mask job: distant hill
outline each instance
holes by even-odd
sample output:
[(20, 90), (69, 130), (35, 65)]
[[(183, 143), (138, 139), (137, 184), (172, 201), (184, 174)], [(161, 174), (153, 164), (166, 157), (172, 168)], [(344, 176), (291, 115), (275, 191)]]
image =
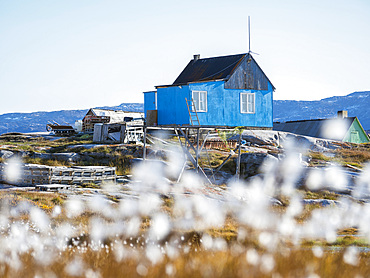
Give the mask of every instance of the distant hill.
[(355, 92), (345, 96), (337, 96), (323, 99), (316, 101), (305, 101), (283, 100), (274, 100), (274, 121), (278, 121), (282, 122), (294, 120), (329, 118), (336, 117), (338, 110), (347, 110), (349, 116), (357, 116), (365, 130), (370, 130), (370, 91), (364, 91), (362, 92)]
[(144, 112), (144, 104), (142, 103), (123, 103), (117, 106), (112, 106), (96, 107), (102, 109), (120, 110), (130, 112)]
[[(278, 121), (282, 122), (294, 120), (329, 118), (336, 117), (338, 110), (347, 110), (349, 116), (357, 116), (365, 130), (370, 130), (370, 91), (364, 91), (362, 92), (355, 92), (345, 96), (337, 96), (315, 101), (274, 100), (274, 121)], [(19, 113), (9, 113), (0, 115), (0, 134), (8, 132), (37, 132), (46, 130), (46, 123), (55, 121), (61, 124), (67, 123), (72, 124), (77, 120), (81, 120), (89, 110), (85, 109), (83, 110), (66, 110), (47, 112)], [(117, 106), (96, 107), (98, 108), (139, 112), (143, 112), (144, 108), (142, 103), (123, 103)]]
[[(66, 110), (47, 112), (18, 113), (8, 113), (0, 115), (0, 134), (11, 132), (22, 132), (20, 133), (46, 131), (46, 126), (48, 122), (52, 122), (54, 121), (60, 124), (64, 124), (67, 123), (73, 125), (76, 120), (82, 120), (87, 113), (88, 109), (84, 109), (82, 110)], [(133, 112), (143, 112), (143, 103), (123, 103), (119, 105), (112, 107), (96, 107), (99, 108), (128, 111)]]

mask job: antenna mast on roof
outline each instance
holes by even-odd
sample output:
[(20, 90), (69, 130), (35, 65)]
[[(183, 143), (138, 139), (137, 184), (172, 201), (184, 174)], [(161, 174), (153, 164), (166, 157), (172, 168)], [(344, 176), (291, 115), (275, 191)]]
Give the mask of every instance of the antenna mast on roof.
[(249, 49), (248, 53), (252, 52), (251, 51), (250, 44), (250, 16), (248, 16), (248, 37), (249, 45)]
[(251, 45), (250, 30), (250, 16), (248, 16), (248, 35), (249, 49), (248, 54), (254, 53), (253, 54), (259, 55), (260, 54), (251, 51), (251, 46), (249, 45)]

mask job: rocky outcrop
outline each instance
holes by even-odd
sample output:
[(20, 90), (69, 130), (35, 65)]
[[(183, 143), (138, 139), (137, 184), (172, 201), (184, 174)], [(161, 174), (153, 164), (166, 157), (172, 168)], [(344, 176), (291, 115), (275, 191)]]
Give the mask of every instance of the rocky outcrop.
[[(244, 130), (242, 134), (242, 139), (246, 145), (268, 148), (274, 147), (274, 148), (278, 147), (283, 149), (287, 144), (297, 149), (301, 152), (308, 150), (320, 152), (324, 152), (335, 149), (340, 148), (348, 148), (349, 146), (347, 143), (331, 140), (306, 136), (298, 135), (292, 133), (276, 131), (268, 130)], [(238, 134), (228, 139), (231, 140), (238, 140)], [(290, 143), (294, 142), (294, 144)]]
[(241, 164), (241, 168), (240, 175), (242, 178), (246, 178), (259, 174), (259, 170), (261, 166), (267, 158), (268, 159), (277, 160), (277, 158), (269, 154), (265, 153), (245, 153), (241, 154), (241, 161), (240, 159)]
[(6, 150), (0, 150), (0, 158), (3, 159), (7, 159), (13, 156), (14, 154), (13, 152)]
[(81, 160), (81, 155), (80, 155), (76, 153), (39, 153), (35, 152), (30, 155), (31, 158), (38, 158), (48, 160), (57, 160), (69, 162), (76, 162)]

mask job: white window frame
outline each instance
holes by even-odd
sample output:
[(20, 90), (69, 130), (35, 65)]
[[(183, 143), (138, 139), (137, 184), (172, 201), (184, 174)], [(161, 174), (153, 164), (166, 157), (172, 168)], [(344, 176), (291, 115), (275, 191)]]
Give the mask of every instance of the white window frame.
[[(196, 112), (207, 112), (207, 107), (208, 109), (207, 102), (207, 91), (192, 91), (192, 98)], [(198, 100), (202, 100), (200, 96), (202, 95), (200, 94), (204, 94), (204, 105), (205, 109), (201, 109), (201, 105), (200, 104), (201, 102), (198, 103), (197, 99)], [(197, 96), (197, 97), (194, 96), (198, 95)]]
[[(255, 93), (240, 93), (240, 112), (244, 114), (255, 114)], [(246, 99), (247, 101), (245, 105), (246, 109), (243, 109), (243, 95), (246, 95)], [(249, 96), (252, 96), (253, 100), (252, 107), (251, 109), (249, 101)]]

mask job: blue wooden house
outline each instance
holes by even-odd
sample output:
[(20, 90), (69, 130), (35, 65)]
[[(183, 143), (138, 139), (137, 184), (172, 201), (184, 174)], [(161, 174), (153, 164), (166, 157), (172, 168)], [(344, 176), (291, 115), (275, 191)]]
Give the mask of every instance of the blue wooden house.
[[(272, 128), (273, 124), (273, 93), (275, 88), (250, 53), (200, 59), (199, 55), (194, 55), (194, 57), (171, 85), (156, 86), (156, 91), (144, 92), (144, 109), (148, 124), (167, 125), (190, 125), (234, 127), (238, 126)], [(196, 113), (199, 119), (195, 124), (191, 119), (191, 114)], [(190, 100), (192, 105), (188, 106), (186, 100)]]

